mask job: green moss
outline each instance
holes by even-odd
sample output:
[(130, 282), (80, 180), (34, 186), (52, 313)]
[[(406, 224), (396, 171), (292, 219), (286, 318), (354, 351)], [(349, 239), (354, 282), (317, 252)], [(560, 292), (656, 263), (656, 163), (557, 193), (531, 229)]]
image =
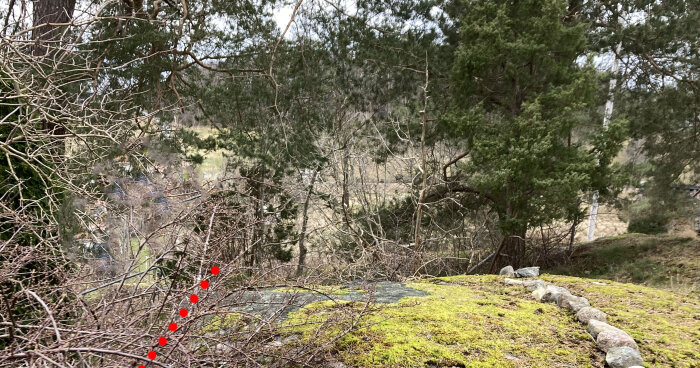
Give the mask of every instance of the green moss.
[(609, 323), (626, 331), (637, 341), (643, 356), (650, 366), (667, 367), (693, 367), (700, 366), (700, 352), (697, 348), (700, 344), (700, 299), (694, 296), (687, 296), (640, 285), (628, 284), (602, 280), (607, 285), (597, 285), (586, 279), (564, 276), (543, 275), (542, 278), (548, 281), (565, 287), (574, 293), (588, 298), (593, 306), (607, 313)]
[(243, 315), (239, 313), (231, 312), (232, 313), (227, 313), (213, 316), (211, 319), (204, 323), (203, 327), (199, 330), (201, 334), (213, 333), (217, 333), (221, 330), (237, 330), (243, 327), (246, 323), (245, 319)]
[[(432, 366), (497, 367), (551, 367), (553, 361), (579, 366), (590, 366), (590, 351), (595, 349), (592, 340), (582, 339), (583, 328), (572, 320), (572, 316), (553, 305), (534, 302), (525, 290), (505, 287), (498, 276), (471, 276), (432, 279), (408, 285), (430, 293), (428, 297), (404, 298), (398, 304), (379, 306), (361, 320), (356, 330), (340, 339), (334, 348), (339, 358), (351, 367), (419, 367)], [(304, 341), (319, 341), (316, 324), (331, 316), (330, 301), (311, 305), (290, 315), (289, 324), (294, 326), (294, 333), (301, 333)]]
[[(364, 304), (326, 301), (312, 304), (291, 314), (286, 323), (290, 333), (300, 334), (302, 343), (329, 344), (327, 351), (350, 367), (429, 367), (433, 366), (484, 367), (600, 367), (604, 358), (584, 328), (571, 313), (552, 304), (535, 302), (525, 289), (503, 285), (501, 275), (447, 277), (427, 279), (408, 285), (430, 293), (427, 297), (404, 298), (396, 304), (376, 304), (357, 324), (352, 332), (334, 340), (350, 327), (352, 319), (346, 317), (363, 309)], [(627, 331), (638, 343), (648, 367), (700, 367), (700, 355), (696, 347), (700, 345), (700, 303), (698, 299), (644, 286), (605, 281), (606, 285), (593, 285), (592, 280), (566, 276), (542, 275), (543, 279), (568, 288), (574, 293), (587, 297), (594, 306), (606, 312), (610, 323)]]

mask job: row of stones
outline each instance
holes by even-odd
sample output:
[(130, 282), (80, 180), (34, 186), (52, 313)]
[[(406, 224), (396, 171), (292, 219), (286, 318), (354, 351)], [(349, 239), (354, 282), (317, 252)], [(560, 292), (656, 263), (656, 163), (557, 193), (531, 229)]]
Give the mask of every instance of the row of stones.
[[(576, 318), (582, 323), (587, 324), (587, 329), (599, 348), (606, 353), (606, 362), (610, 368), (641, 368), (643, 361), (636, 343), (634, 339), (624, 331), (608, 324), (606, 314), (598, 309), (592, 307), (586, 298), (574, 295), (565, 288), (550, 284), (540, 279), (524, 280), (517, 280), (505, 277), (504, 284), (521, 286), (532, 292), (532, 296), (539, 302), (552, 302), (563, 308), (571, 311), (576, 314)], [(529, 267), (515, 270), (509, 265), (500, 270), (500, 274), (512, 277), (539, 277), (539, 267)]]

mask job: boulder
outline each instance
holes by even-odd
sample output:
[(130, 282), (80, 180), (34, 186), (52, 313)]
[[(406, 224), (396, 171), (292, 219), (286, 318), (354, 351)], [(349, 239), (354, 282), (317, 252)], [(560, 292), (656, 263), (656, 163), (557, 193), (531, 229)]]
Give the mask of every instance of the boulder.
[(632, 348), (625, 346), (621, 347), (617, 347), (609, 349), (606, 355), (606, 362), (610, 368), (629, 368), (638, 367), (643, 364), (643, 360), (641, 356), (638, 351)]
[(587, 306), (582, 308), (577, 312), (576, 316), (579, 321), (587, 324), (591, 320), (595, 320), (603, 322), (606, 322), (606, 314), (603, 312), (595, 308)]
[(539, 267), (528, 267), (524, 268), (521, 268), (515, 271), (515, 276), (518, 277), (535, 277), (539, 276)]
[(576, 313), (580, 310), (585, 307), (589, 307), (590, 305), (589, 301), (586, 298), (572, 295), (570, 294), (563, 294), (557, 299), (557, 304), (559, 307), (569, 309)]
[(534, 280), (526, 280), (522, 281), (522, 285), (529, 291), (533, 291), (539, 289), (539, 288), (543, 288), (547, 287), (545, 281), (538, 279)]
[(504, 267), (499, 271), (499, 275), (504, 275), (509, 277), (513, 277), (515, 276), (515, 272), (512, 266), (509, 265)]
[(561, 295), (571, 295), (571, 293), (565, 288), (553, 285), (546, 285), (545, 292), (540, 301), (545, 302), (552, 302), (557, 303)]
[(587, 330), (591, 335), (596, 340), (598, 335), (602, 331), (610, 329), (620, 331), (624, 333), (625, 332), (604, 322), (599, 321), (594, 319), (590, 319), (587, 326)]
[(532, 292), (532, 295), (534, 299), (541, 302), (543, 297), (544, 296), (546, 292), (546, 288), (542, 287), (537, 289)]
[(613, 348), (622, 347), (628, 347), (633, 349), (638, 350), (638, 346), (632, 337), (625, 332), (621, 330), (617, 329), (606, 329), (599, 333), (596, 339), (596, 343), (600, 349), (606, 352)]
[(523, 285), (523, 281), (513, 279), (509, 278), (505, 278), (504, 281), (505, 284), (508, 285), (517, 285), (521, 286)]

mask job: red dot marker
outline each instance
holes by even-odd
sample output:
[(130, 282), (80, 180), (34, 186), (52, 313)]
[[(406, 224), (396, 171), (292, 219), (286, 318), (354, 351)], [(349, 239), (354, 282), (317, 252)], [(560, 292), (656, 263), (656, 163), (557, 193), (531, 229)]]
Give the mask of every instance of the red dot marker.
[(167, 339), (164, 337), (160, 337), (158, 340), (159, 345), (164, 346), (167, 344)]
[(152, 360), (156, 359), (157, 355), (156, 352), (152, 351), (149, 351), (148, 354), (148, 358)]
[(178, 326), (177, 325), (176, 323), (170, 323), (168, 328), (169, 328), (170, 331), (176, 331)]
[(203, 289), (207, 289), (209, 286), (209, 282), (207, 280), (203, 280), (202, 282), (201, 280), (200, 287)]
[(179, 311), (179, 315), (183, 318), (187, 317), (188, 313), (187, 309), (184, 308)]
[(140, 365), (136, 368), (147, 368), (143, 365)]
[(198, 301), (198, 296), (196, 294), (192, 294), (190, 297), (190, 302), (193, 303), (197, 303)]
[(211, 272), (213, 275), (217, 275), (220, 271), (220, 270), (217, 266), (213, 266), (211, 269)]

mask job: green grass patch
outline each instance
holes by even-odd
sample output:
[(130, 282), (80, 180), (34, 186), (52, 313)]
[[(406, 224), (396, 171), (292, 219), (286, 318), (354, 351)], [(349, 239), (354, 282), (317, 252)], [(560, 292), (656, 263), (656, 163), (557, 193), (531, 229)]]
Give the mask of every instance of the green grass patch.
[(586, 244), (578, 248), (572, 258), (570, 263), (553, 268), (547, 269), (548, 273), (585, 277), (606, 279), (623, 282), (632, 282), (666, 289), (685, 294), (696, 294), (700, 292), (700, 240), (689, 238), (683, 238), (668, 236), (649, 236), (637, 234), (630, 234), (623, 236), (613, 237)]

